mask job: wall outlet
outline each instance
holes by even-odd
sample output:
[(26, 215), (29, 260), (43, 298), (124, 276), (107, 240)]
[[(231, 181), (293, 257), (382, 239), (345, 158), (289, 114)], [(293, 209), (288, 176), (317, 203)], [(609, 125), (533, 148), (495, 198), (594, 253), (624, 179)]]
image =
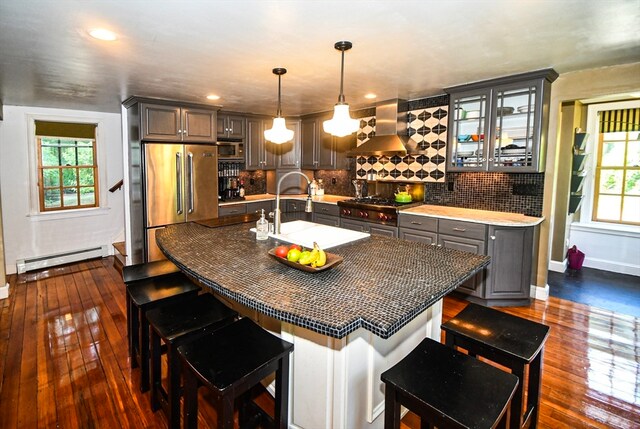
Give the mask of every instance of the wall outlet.
[(448, 182), (447, 183), (447, 189), (449, 192), (453, 192), (455, 188), (454, 185), (456, 184), (452, 181)]
[(251, 185), (255, 185), (255, 180), (254, 178), (250, 178), (249, 182), (250, 184)]
[(332, 177), (331, 180), (331, 184), (335, 185), (337, 183), (337, 179), (334, 177)]

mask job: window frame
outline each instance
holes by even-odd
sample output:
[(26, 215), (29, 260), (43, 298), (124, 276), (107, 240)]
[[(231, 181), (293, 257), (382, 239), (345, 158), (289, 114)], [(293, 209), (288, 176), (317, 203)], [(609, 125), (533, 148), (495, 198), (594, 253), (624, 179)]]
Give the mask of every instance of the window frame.
[(583, 189), (583, 202), (578, 221), (581, 225), (588, 226), (595, 228), (612, 229), (619, 229), (625, 231), (637, 231), (637, 225), (630, 223), (618, 223), (610, 221), (594, 221), (595, 202), (596, 185), (597, 187), (596, 174), (600, 153), (599, 140), (599, 128), (601, 112), (612, 110), (640, 108), (640, 99), (636, 99), (631, 100), (612, 102), (595, 103), (587, 105), (587, 121), (586, 130), (588, 134), (586, 153), (590, 154), (589, 159), (589, 166)]
[[(42, 138), (60, 139), (62, 137), (54, 136), (42, 136), (36, 135), (38, 160), (38, 186), (39, 212), (56, 212), (68, 210), (74, 210), (86, 208), (94, 208), (100, 206), (99, 174), (96, 138), (91, 139), (83, 138), (77, 140), (91, 140), (91, 146), (93, 154), (93, 164), (66, 166), (61, 165), (55, 166), (43, 166), (43, 154), (42, 149), (43, 147)], [(61, 206), (46, 208), (44, 198), (46, 189), (54, 189), (57, 188), (60, 190), (61, 202)], [(59, 172), (59, 185), (56, 187), (45, 187), (44, 170), (55, 170), (56, 168)], [(64, 206), (64, 188), (76, 188), (78, 197), (76, 206)], [(94, 191), (94, 204), (81, 204), (80, 191), (81, 187), (93, 187)], [(93, 185), (80, 185), (80, 168), (91, 168), (93, 171)], [(63, 169), (72, 169), (76, 170), (77, 182), (75, 186), (64, 186)], [(77, 150), (79, 146), (75, 146), (77, 160)], [(73, 139), (68, 137), (64, 137), (64, 139)]]
[[(105, 119), (91, 114), (83, 116), (81, 111), (73, 115), (67, 115), (62, 110), (60, 114), (25, 113), (25, 125), (28, 131), (28, 153), (29, 167), (28, 178), (29, 206), (26, 215), (33, 221), (63, 219), (104, 214), (109, 208), (107, 181), (108, 163), (106, 146), (105, 126)], [(99, 205), (92, 207), (70, 208), (66, 210), (56, 210), (40, 211), (38, 173), (38, 144), (36, 136), (36, 121), (62, 122), (92, 124), (96, 126), (95, 131), (96, 159), (98, 171), (97, 175), (99, 198)]]

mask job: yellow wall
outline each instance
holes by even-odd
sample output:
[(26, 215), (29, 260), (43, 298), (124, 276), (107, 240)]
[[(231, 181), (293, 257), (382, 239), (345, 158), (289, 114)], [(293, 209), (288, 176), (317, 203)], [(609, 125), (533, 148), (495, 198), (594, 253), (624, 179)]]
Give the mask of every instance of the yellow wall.
[[(556, 201), (563, 201), (567, 196), (567, 190), (563, 188), (566, 181), (564, 176), (570, 173), (567, 169), (566, 158), (562, 155), (567, 153), (565, 145), (569, 145), (573, 142), (561, 138), (562, 128), (562, 117), (561, 113), (562, 103), (573, 101), (616, 95), (621, 98), (628, 98), (630, 93), (636, 93), (636, 98), (640, 92), (640, 62), (630, 64), (586, 70), (562, 74), (552, 85), (548, 137), (548, 141), (543, 210), (544, 221), (541, 226), (536, 280), (535, 285), (541, 287), (546, 286), (548, 266), (551, 259), (551, 246), (564, 248), (565, 232), (568, 227), (567, 223), (569, 219), (564, 211), (555, 215)], [(562, 184), (562, 190), (558, 184)]]

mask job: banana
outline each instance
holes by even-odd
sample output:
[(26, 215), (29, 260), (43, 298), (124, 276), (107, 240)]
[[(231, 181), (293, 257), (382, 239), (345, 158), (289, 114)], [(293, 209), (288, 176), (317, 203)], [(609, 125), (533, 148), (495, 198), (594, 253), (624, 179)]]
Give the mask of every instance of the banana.
[(318, 248), (318, 257), (316, 261), (315, 262), (315, 267), (321, 267), (325, 265), (326, 263), (326, 259), (327, 259), (325, 251), (319, 248), (319, 246), (314, 241), (314, 248)]
[(306, 251), (305, 251), (300, 255), (302, 256), (298, 259), (298, 263), (302, 265), (307, 265), (311, 263), (312, 261), (312, 252)]

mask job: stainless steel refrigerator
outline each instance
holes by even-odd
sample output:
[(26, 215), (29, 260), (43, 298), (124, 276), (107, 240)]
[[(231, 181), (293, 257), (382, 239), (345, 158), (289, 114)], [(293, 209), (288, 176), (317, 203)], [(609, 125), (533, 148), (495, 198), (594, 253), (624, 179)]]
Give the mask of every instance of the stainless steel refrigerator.
[(218, 217), (218, 163), (216, 146), (208, 145), (153, 143), (144, 143), (144, 165), (145, 235), (144, 258), (146, 262), (166, 259), (156, 244), (155, 233), (168, 225)]

